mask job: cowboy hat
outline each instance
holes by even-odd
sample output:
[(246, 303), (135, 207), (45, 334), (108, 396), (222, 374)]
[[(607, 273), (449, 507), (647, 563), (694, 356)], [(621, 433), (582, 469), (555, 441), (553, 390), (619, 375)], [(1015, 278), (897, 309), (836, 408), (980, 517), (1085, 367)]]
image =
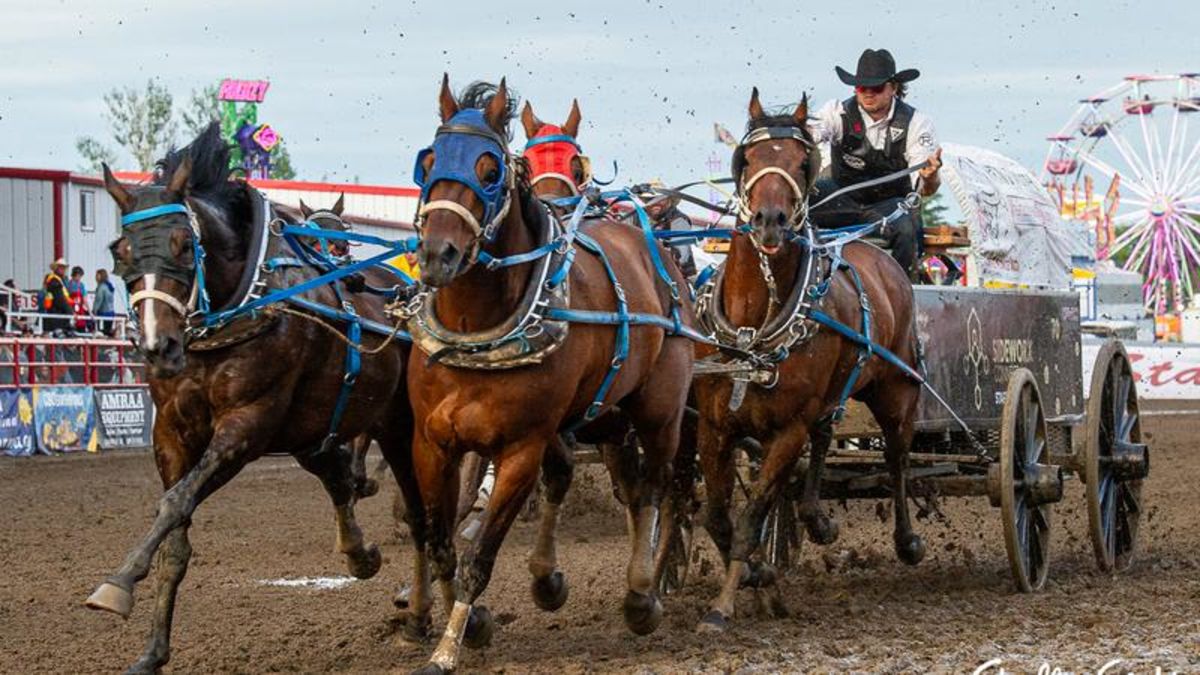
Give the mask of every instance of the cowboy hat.
[(839, 66), (835, 66), (835, 70), (842, 82), (848, 85), (874, 87), (893, 80), (900, 83), (908, 82), (917, 79), (920, 73), (915, 69), (907, 69), (897, 72), (894, 57), (885, 49), (874, 50), (866, 49), (859, 58), (856, 73), (852, 74)]
[(67, 267), (68, 265), (67, 261), (63, 258), (59, 258), (52, 263), (51, 263), (50, 267), (52, 270), (58, 267)]

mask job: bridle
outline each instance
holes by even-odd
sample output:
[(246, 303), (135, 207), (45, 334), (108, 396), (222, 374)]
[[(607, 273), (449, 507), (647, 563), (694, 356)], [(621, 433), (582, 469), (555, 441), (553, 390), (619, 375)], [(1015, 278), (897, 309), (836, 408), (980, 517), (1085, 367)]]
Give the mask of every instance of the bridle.
[[(208, 313), (210, 300), (204, 287), (204, 268), (205, 252), (201, 242), (201, 232), (196, 215), (188, 203), (165, 204), (132, 212), (121, 217), (122, 231), (126, 230), (139, 223), (147, 223), (178, 214), (186, 216), (192, 245), (192, 269), (172, 269), (181, 267), (171, 263), (162, 265), (164, 274), (190, 286), (188, 299), (186, 304), (168, 293), (152, 288), (144, 288), (133, 293), (129, 299), (130, 307), (135, 309), (142, 302), (161, 301), (186, 320), (196, 313)], [(156, 273), (145, 270), (128, 270), (138, 274), (132, 280)], [(149, 243), (169, 246), (169, 240), (161, 240), (157, 237)], [(166, 256), (156, 251), (154, 255), (170, 261), (172, 257), (168, 248)], [(131, 241), (131, 245), (138, 245)]]
[[(414, 170), (414, 180), (421, 189), (414, 226), (420, 236), (425, 217), (436, 211), (449, 211), (459, 217), (471, 230), (473, 237), (467, 259), (474, 263), (483, 245), (492, 241), (498, 228), (510, 210), (516, 172), (512, 170), (512, 160), (505, 140), (489, 127), (480, 109), (467, 109), (457, 113), (437, 130), (433, 144), (418, 153)], [(483, 222), (459, 202), (446, 199), (429, 200), (432, 189), (440, 181), (455, 182), (465, 186), (477, 195), (484, 207)], [(482, 185), (475, 173), (475, 164), (483, 155), (491, 155), (496, 162), (501, 175), (496, 182), (489, 186)], [(424, 161), (431, 153), (436, 157), (429, 173), (424, 169)]]
[[(788, 229), (794, 231), (806, 228), (808, 221), (808, 194), (815, 180), (820, 164), (819, 152), (807, 130), (801, 126), (769, 126), (750, 130), (735, 150), (732, 166), (738, 200), (738, 216), (741, 221), (748, 224), (753, 216), (749, 209), (750, 192), (759, 181), (770, 175), (780, 176), (790, 188), (795, 198), (793, 211), (788, 220)], [(779, 139), (797, 140), (804, 145), (807, 151), (804, 173), (807, 189), (802, 189), (794, 177), (784, 169), (774, 166), (764, 167), (747, 178), (743, 176), (746, 162), (745, 155), (749, 147), (762, 142)]]
[[(576, 139), (572, 136), (562, 132), (561, 128), (548, 124), (543, 126), (534, 137), (529, 139), (524, 148), (524, 156), (530, 168), (530, 187), (544, 180), (555, 179), (562, 181), (568, 188), (573, 196), (578, 196), (583, 189), (593, 181), (590, 159), (584, 154)], [(570, 162), (576, 159), (581, 163), (582, 180), (577, 182), (574, 176), (563, 171), (570, 171)]]

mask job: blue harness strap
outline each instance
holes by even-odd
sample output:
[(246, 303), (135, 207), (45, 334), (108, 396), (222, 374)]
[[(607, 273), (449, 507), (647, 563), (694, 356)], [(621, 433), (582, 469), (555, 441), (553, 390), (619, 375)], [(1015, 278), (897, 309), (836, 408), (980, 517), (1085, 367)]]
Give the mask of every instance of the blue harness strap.
[(337, 431), (344, 413), (357, 378), (361, 371), (361, 356), (359, 349), (361, 342), (361, 326), (356, 313), (351, 303), (343, 303), (343, 310), (350, 320), (347, 332), (347, 338), (349, 342), (345, 359), (345, 371), (342, 382), (332, 415), (328, 434), (324, 446), (329, 447), (337, 443)]

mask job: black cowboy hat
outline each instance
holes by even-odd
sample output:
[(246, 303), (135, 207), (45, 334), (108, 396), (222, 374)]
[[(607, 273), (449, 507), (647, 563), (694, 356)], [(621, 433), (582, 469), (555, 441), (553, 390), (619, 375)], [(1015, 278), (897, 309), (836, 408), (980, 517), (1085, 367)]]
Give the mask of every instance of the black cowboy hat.
[(852, 74), (839, 66), (834, 68), (841, 81), (848, 85), (874, 87), (893, 80), (899, 83), (903, 83), (918, 79), (920, 72), (915, 69), (908, 69), (897, 72), (894, 59), (890, 53), (885, 49), (876, 50), (866, 49), (859, 58), (856, 73)]

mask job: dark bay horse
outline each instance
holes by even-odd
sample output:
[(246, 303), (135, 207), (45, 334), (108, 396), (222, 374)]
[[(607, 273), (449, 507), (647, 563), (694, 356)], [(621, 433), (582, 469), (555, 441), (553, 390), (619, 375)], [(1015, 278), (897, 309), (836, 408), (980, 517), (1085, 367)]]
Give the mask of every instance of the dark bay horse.
[[(134, 585), (148, 574), (155, 551), (159, 552), (154, 626), (145, 651), (130, 671), (155, 672), (168, 661), (171, 623), (178, 587), (186, 572), (192, 551), (187, 535), (194, 509), (251, 461), (268, 452), (287, 452), (320, 480), (334, 504), (338, 528), (337, 550), (346, 554), (350, 572), (361, 579), (375, 575), (382, 559), (376, 545), (366, 545), (354, 517), (355, 487), (343, 441), (365, 431), (378, 440), (409, 500), (409, 513), (420, 514), (421, 505), (411, 475), (411, 415), (403, 375), (409, 347), (396, 341), (372, 354), (384, 337), (363, 337), (362, 367), (332, 442), (326, 442), (344, 374), (348, 346), (324, 326), (293, 314), (266, 313), (235, 320), (211, 334), (192, 340), (187, 317), (203, 304), (204, 293), (215, 309), (227, 306), (262, 281), (267, 290), (292, 286), (318, 274), (305, 266), (284, 266), (259, 276), (261, 260), (292, 255), (280, 238), (269, 233), (278, 222), (264, 198), (246, 183), (229, 180), (229, 151), (215, 122), (187, 147), (167, 154), (152, 185), (126, 188), (105, 168), (105, 184), (128, 223), (112, 247), (117, 273), (125, 279), (140, 328), (139, 347), (148, 363), (150, 390), (157, 409), (153, 434), (155, 459), (165, 491), (150, 530), (117, 570), (86, 600), (89, 607), (130, 615)], [(361, 318), (387, 323), (382, 298), (354, 294), (350, 301)], [(322, 285), (306, 293), (307, 299), (338, 308), (334, 291)]]
[[(804, 240), (808, 192), (820, 164), (807, 127), (807, 99), (791, 114), (766, 116), (755, 88), (750, 101), (748, 132), (734, 159), (734, 175), (744, 208), (726, 260), (714, 283), (711, 304), (700, 303), (701, 321), (747, 338), (746, 349), (772, 350), (784, 344), (774, 383), (743, 385), (741, 405), (734, 404), (734, 383), (723, 377), (698, 377), (694, 386), (700, 410), (699, 453), (708, 497), (706, 525), (728, 567), (723, 588), (699, 626), (703, 630), (721, 630), (734, 615), (736, 591), (742, 586), (771, 587), (773, 612), (785, 612), (774, 584), (775, 570), (752, 559), (760, 545), (764, 520), (772, 503), (791, 478), (806, 443), (812, 443), (800, 513), (814, 542), (829, 543), (837, 537), (837, 527), (819, 507), (819, 488), (824, 455), (830, 444), (834, 412), (845, 389), (868, 406), (885, 434), (887, 463), (892, 476), (895, 519), (894, 543), (899, 558), (913, 565), (923, 557), (924, 545), (912, 529), (906, 503), (907, 464), (920, 385), (880, 359), (866, 360), (855, 381), (851, 376), (863, 352), (850, 341), (812, 323), (807, 302), (861, 333), (865, 302), (869, 308), (870, 338), (914, 367), (918, 359), (912, 290), (905, 273), (886, 252), (865, 243), (848, 243), (840, 253), (861, 279), (862, 297), (850, 269), (832, 263), (828, 253), (816, 251)], [(746, 435), (761, 441), (766, 456), (735, 527), (729, 514), (735, 475), (733, 451), (736, 440)], [(788, 343), (762, 343), (768, 333), (795, 337)]]
[[(560, 343), (537, 362), (501, 370), (449, 366), (442, 351), (432, 354), (412, 351), (408, 384), (416, 422), (413, 456), (428, 521), (426, 548), (451, 615), (442, 639), (424, 673), (454, 670), (462, 640), (477, 645), (491, 631), (490, 615), (476, 601), (487, 587), (500, 545), (542, 471), (545, 487), (538, 541), (530, 561), (535, 603), (554, 610), (566, 599), (566, 585), (556, 563), (554, 532), (558, 511), (572, 478), (572, 460), (558, 434), (585, 415), (613, 366), (618, 326), (572, 323)], [(451, 343), (508, 326), (530, 290), (539, 288), (529, 262), (494, 269), (478, 261), (485, 254), (494, 259), (530, 251), (546, 240), (552, 222), (507, 149), (507, 127), (514, 113), (504, 81), (497, 87), (475, 84), (457, 99), (446, 78), (440, 93), (441, 126), (433, 146), (418, 156), (417, 182), (423, 186), (420, 260), (422, 281), (437, 290), (425, 299), (432, 320)], [(659, 503), (667, 489), (689, 382), (693, 348), (685, 338), (670, 337), (659, 327), (635, 326), (629, 329), (628, 353), (602, 403), (618, 406), (632, 422), (644, 450), (643, 479), (626, 510), (634, 532), (624, 608), (628, 626), (640, 635), (652, 631), (661, 619), (661, 606), (655, 592), (655, 534)], [(578, 247), (568, 278), (570, 309), (614, 312), (623, 298), (632, 312), (669, 316), (673, 301), (657, 274), (641, 231), (622, 223), (596, 220), (582, 229), (605, 253), (621, 285), (614, 289), (600, 256)], [(496, 464), (497, 478), (480, 533), (458, 563), (451, 536), (457, 463), (466, 451), (476, 451)], [(669, 274), (676, 284), (684, 283), (678, 271), (668, 260)], [(691, 321), (690, 306), (683, 306), (683, 320)], [(420, 328), (410, 319), (410, 332)]]

